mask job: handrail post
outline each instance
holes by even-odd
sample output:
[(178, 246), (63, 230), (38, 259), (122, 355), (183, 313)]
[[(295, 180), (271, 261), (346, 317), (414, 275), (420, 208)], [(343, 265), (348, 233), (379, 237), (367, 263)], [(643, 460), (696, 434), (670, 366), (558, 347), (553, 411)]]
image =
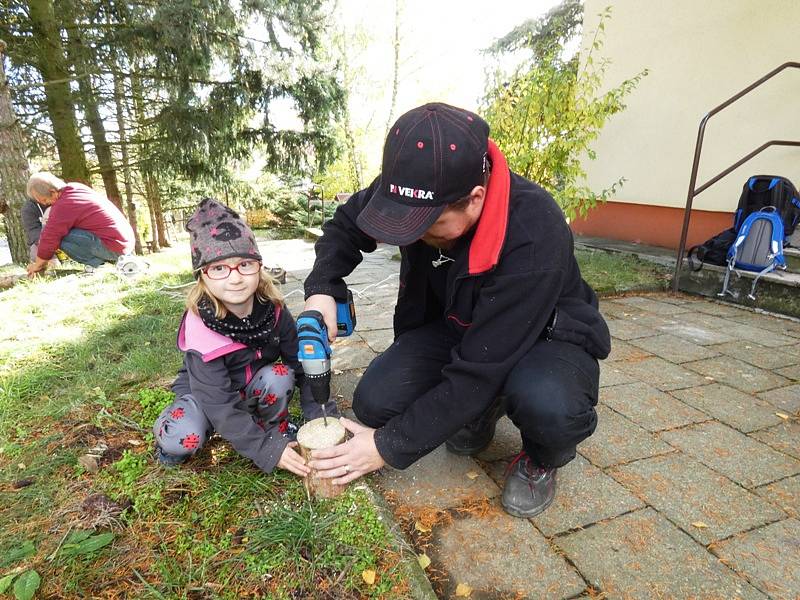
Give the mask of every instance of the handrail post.
[[(800, 68), (800, 62), (786, 62), (732, 96), (706, 114), (701, 121), (699, 128), (689, 185), (680, 240), (672, 283), (672, 292), (678, 292), (680, 273), (684, 256), (693, 200), (697, 193), (696, 183), (700, 157), (706, 124), (710, 118), (787, 68)], [(700, 187), (701, 191), (706, 189), (711, 183), (707, 183)], [(711, 179), (716, 182), (721, 176), (723, 172)], [(780, 145), (798, 145), (794, 141)], [(758, 151), (748, 156), (746, 160), (758, 153)]]

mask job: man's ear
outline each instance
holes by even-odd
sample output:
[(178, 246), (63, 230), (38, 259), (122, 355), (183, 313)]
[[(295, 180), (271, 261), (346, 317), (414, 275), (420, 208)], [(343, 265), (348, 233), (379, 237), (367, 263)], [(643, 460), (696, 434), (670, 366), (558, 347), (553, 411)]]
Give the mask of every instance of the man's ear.
[(486, 191), (486, 187), (479, 185), (473, 188), (470, 193), (471, 207), (479, 211), (482, 210), (483, 204), (485, 199)]

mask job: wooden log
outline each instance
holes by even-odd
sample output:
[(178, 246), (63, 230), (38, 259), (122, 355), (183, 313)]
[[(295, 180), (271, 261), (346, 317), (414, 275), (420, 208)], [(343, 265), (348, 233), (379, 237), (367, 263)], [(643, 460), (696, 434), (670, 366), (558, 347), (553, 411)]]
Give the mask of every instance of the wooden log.
[[(299, 430), (297, 436), (300, 452), (307, 464), (311, 457), (311, 451), (332, 447), (344, 441), (346, 436), (346, 431), (338, 418), (328, 417), (326, 426), (323, 418), (315, 419), (304, 424)], [(334, 485), (331, 479), (318, 478), (316, 470), (312, 469), (311, 473), (305, 477), (304, 481), (307, 492), (313, 497), (332, 498), (338, 495), (344, 490), (345, 486)]]

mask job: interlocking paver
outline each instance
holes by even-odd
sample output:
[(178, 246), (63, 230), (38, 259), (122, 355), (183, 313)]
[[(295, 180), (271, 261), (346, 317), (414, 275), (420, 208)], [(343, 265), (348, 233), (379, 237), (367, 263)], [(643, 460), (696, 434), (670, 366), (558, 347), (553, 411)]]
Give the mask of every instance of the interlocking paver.
[(640, 382), (606, 388), (602, 388), (600, 392), (600, 400), (635, 423), (650, 431), (658, 431), (677, 427), (708, 420), (708, 415), (651, 386)]
[(443, 445), (404, 470), (385, 468), (380, 477), (380, 484), (385, 490), (393, 492), (399, 503), (415, 508), (430, 507), (438, 509), (444, 509), (456, 507), (467, 501), (482, 497), (493, 498), (501, 492), (498, 487), (473, 459), (448, 453)]
[(569, 598), (581, 592), (585, 587), (583, 580), (568, 563), (549, 546), (546, 540), (527, 520), (510, 517), (495, 503), (487, 512), (455, 519), (450, 523), (435, 531), (435, 546), (431, 552), (435, 567), (443, 568), (448, 577), (445, 593), (448, 598), (454, 598), (457, 584), (461, 583), (473, 589), (470, 599), (504, 598), (537, 599), (543, 598), (554, 599)]
[(687, 368), (713, 378), (713, 379), (745, 392), (753, 393), (778, 387), (790, 383), (787, 379), (767, 370), (759, 368), (732, 357), (718, 357), (687, 363), (683, 366)]
[(672, 391), (671, 394), (686, 403), (703, 411), (722, 422), (746, 433), (772, 425), (778, 424), (782, 420), (775, 413), (775, 407), (763, 400), (752, 395), (721, 384), (713, 384)]
[(613, 337), (624, 340), (628, 340), (643, 337), (652, 336), (654, 333), (651, 327), (640, 325), (636, 323), (631, 319), (607, 319), (607, 324)]
[(800, 518), (800, 475), (789, 477), (771, 484), (755, 488), (755, 492), (763, 498), (784, 511), (791, 517), (796, 518)]
[(796, 338), (772, 331), (767, 330), (761, 327), (752, 325), (737, 323), (727, 329), (729, 333), (743, 339), (755, 342), (767, 347), (775, 348), (797, 343)]
[(779, 369), (775, 372), (786, 378), (795, 381), (800, 381), (800, 365), (792, 365), (794, 366), (787, 367)]
[(763, 392), (758, 394), (759, 397), (765, 400), (774, 406), (788, 413), (796, 413), (800, 411), (800, 384), (796, 384)]
[(606, 474), (579, 455), (574, 460), (558, 471), (558, 493), (550, 508), (532, 520), (538, 529), (547, 536), (551, 536), (594, 523), (643, 507), (643, 502)]
[(337, 339), (332, 348), (332, 355), (331, 366), (333, 369), (344, 370), (360, 368), (366, 368), (377, 355), (360, 336), (358, 337), (354, 334), (353, 338), (347, 338)]
[(708, 345), (734, 341), (736, 338), (721, 331), (702, 325), (679, 322), (671, 326), (663, 328), (663, 331), (672, 335), (683, 338), (700, 345)]
[(341, 407), (350, 407), (352, 403), (353, 393), (365, 370), (366, 369), (352, 369), (345, 371), (334, 370), (331, 379), (331, 396), (337, 400), (337, 404)]
[(751, 313), (745, 309), (730, 305), (717, 302), (712, 302), (699, 302), (693, 306), (693, 309), (699, 312), (716, 316), (737, 318), (743, 315), (750, 315)]
[(601, 298), (599, 301), (599, 306), (601, 314), (607, 319), (629, 319), (629, 318), (643, 315), (644, 311), (629, 305), (620, 303), (618, 299), (609, 299)]
[(783, 512), (714, 471), (682, 453), (650, 458), (612, 469), (608, 473), (638, 496), (644, 499), (699, 542), (705, 544), (786, 517)]
[(602, 468), (642, 458), (671, 452), (672, 448), (649, 432), (608, 408), (602, 405), (597, 407), (598, 417), (598, 424), (595, 433), (578, 446), (578, 452), (595, 465)]
[(720, 423), (710, 422), (691, 426), (678, 430), (666, 431), (659, 434), (663, 440), (689, 454), (705, 465), (721, 473), (745, 487), (750, 488), (774, 481), (800, 472), (800, 461), (773, 450), (766, 445)]
[(763, 369), (775, 369), (800, 363), (800, 351), (797, 345), (778, 348), (771, 348), (749, 341), (737, 341), (708, 347), (720, 353), (736, 358)]
[(787, 335), (796, 338), (800, 337), (800, 321), (770, 315), (754, 313), (748, 311), (731, 317), (737, 322), (753, 326), (783, 335)]
[(702, 376), (681, 366), (677, 365), (658, 357), (653, 357), (635, 361), (614, 363), (619, 369), (637, 379), (665, 391), (691, 387), (699, 385), (706, 381)]
[(738, 323), (742, 323), (784, 335), (800, 338), (800, 322), (796, 319), (789, 319), (777, 316), (769, 315), (764, 315), (747, 311), (730, 318)]
[(765, 596), (716, 560), (701, 546), (655, 511), (649, 508), (625, 515), (557, 539), (557, 543), (585, 578), (608, 599), (692, 598), (717, 599), (761, 599)]
[(380, 353), (386, 350), (394, 341), (394, 333), (392, 329), (382, 329), (380, 330), (370, 330), (361, 332), (361, 336), (375, 353)]
[(637, 308), (641, 310), (661, 315), (670, 315), (688, 312), (692, 310), (691, 306), (681, 305), (677, 305), (661, 301), (649, 297), (633, 296), (618, 299), (617, 302)]
[(786, 519), (719, 543), (715, 547), (715, 552), (729, 565), (735, 570), (744, 574), (752, 584), (777, 600), (796, 600), (800, 592), (800, 534), (800, 521), (793, 519)]
[(601, 388), (603, 387), (619, 385), (636, 381), (636, 379), (625, 373), (618, 368), (618, 363), (606, 363), (604, 362), (600, 364), (600, 380), (599, 384)]
[(668, 334), (662, 334), (652, 337), (643, 338), (632, 340), (630, 343), (652, 354), (674, 363), (680, 363), (714, 357), (720, 353), (711, 347), (699, 345), (679, 337)]
[[(628, 360), (637, 360), (648, 357), (652, 354), (623, 340), (613, 340), (611, 348), (611, 352), (605, 360), (606, 363)], [(646, 339), (653, 339), (651, 338), (643, 338)]]
[(497, 421), (495, 436), (489, 446), (477, 456), (479, 459), (490, 462), (510, 457), (520, 452), (522, 448), (521, 436), (519, 430), (507, 416), (504, 416)]
[(776, 426), (754, 432), (749, 435), (754, 438), (769, 445), (775, 449), (790, 455), (800, 460), (800, 422), (794, 421), (782, 421), (782, 423)]

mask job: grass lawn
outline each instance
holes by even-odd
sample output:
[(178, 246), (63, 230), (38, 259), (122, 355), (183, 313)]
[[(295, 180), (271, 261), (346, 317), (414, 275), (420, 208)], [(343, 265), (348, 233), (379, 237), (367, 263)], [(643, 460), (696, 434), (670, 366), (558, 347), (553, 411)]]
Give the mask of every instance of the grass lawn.
[(298, 477), (282, 472), (266, 475), (234, 453), (222, 439), (212, 439), (199, 455), (181, 468), (166, 469), (153, 462), (151, 425), (161, 408), (172, 399), (168, 387), (181, 362), (174, 340), (183, 305), (181, 291), (167, 288), (190, 281), (188, 254), (183, 248), (148, 257), (152, 264), (150, 276), (138, 282), (123, 280), (110, 270), (91, 275), (73, 274), (20, 284), (0, 294), (0, 450), (0, 596), (26, 598), (38, 586), (38, 595), (54, 598), (323, 598), (406, 597), (404, 556), (363, 486), (354, 486), (339, 499), (310, 504)]
[(666, 267), (642, 260), (633, 255), (581, 249), (575, 252), (583, 277), (599, 295), (613, 295), (626, 292), (647, 291), (666, 291), (671, 280), (672, 270)]

